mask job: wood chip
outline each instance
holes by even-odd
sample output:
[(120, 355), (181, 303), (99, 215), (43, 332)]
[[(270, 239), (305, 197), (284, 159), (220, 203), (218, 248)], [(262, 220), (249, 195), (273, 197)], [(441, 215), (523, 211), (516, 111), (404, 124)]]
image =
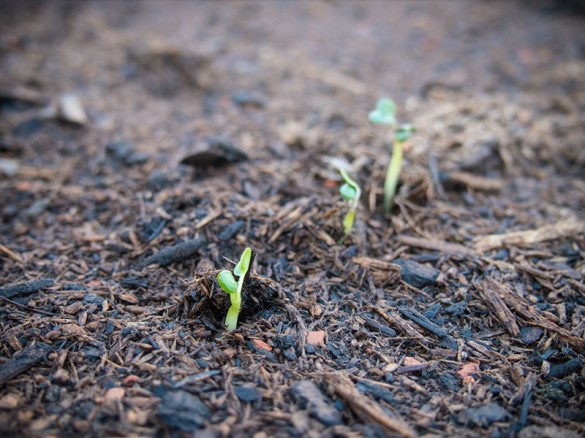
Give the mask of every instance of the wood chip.
[(585, 339), (573, 335), (567, 330), (557, 325), (541, 313), (524, 298), (515, 293), (508, 285), (496, 283), (497, 287), (497, 292), (510, 309), (520, 315), (531, 324), (544, 328), (558, 334), (561, 340), (568, 343), (576, 350), (580, 352), (585, 350)]
[(260, 350), (268, 351), (272, 351), (272, 347), (270, 345), (263, 341), (259, 339), (253, 339), (253, 341), (252, 341), (255, 347)]
[(569, 219), (535, 229), (531, 230), (512, 232), (504, 234), (498, 234), (479, 237), (474, 240), (475, 250), (480, 253), (506, 246), (530, 246), (545, 241), (568, 237), (575, 237), (576, 235), (585, 233), (585, 222), (574, 219)]
[(387, 415), (378, 404), (368, 398), (357, 389), (349, 377), (341, 373), (337, 373), (326, 377), (332, 386), (334, 390), (344, 401), (359, 418), (367, 424), (373, 422), (378, 424), (387, 435), (392, 436), (397, 433), (404, 437), (413, 438), (418, 435), (406, 422), (399, 418), (392, 418)]
[(401, 243), (411, 246), (439, 252), (449, 254), (460, 256), (475, 257), (476, 255), (475, 251), (462, 245), (438, 240), (434, 240), (423, 238), (411, 237), (413, 236), (398, 235), (397, 240)]
[(131, 313), (136, 315), (140, 315), (146, 313), (148, 310), (148, 308), (134, 305), (127, 305), (126, 307), (125, 305), (125, 310)]
[(488, 178), (462, 171), (457, 171), (448, 173), (448, 180), (465, 185), (469, 188), (482, 191), (495, 192), (500, 191), (504, 186), (503, 180)]
[(408, 336), (418, 341), (423, 345), (427, 345), (429, 341), (417, 330), (407, 321), (400, 316), (397, 312), (392, 311), (386, 312), (382, 309), (376, 307), (374, 310), (384, 318)]
[(488, 279), (478, 285), (479, 292), (485, 302), (509, 333), (516, 337), (520, 337), (520, 330), (513, 314), (498, 294), (499, 286), (495, 281)]

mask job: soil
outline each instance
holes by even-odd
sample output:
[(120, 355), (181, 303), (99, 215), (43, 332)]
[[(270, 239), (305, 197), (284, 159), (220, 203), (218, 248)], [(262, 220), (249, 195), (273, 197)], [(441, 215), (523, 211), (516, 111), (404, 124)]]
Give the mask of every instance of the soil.
[[(272, 2), (46, 2), (4, 1), (0, 18), (0, 435), (8, 437), (134, 436), (149, 437), (366, 437), (405, 436), (576, 437), (585, 435), (585, 165), (585, 46), (582, 4), (562, 1)], [(388, 131), (368, 123), (366, 115), (381, 95), (397, 101), (399, 119), (418, 128), (408, 146), (393, 211), (382, 213), (383, 179), (391, 155)], [(217, 272), (232, 268), (246, 246), (255, 250), (255, 262), (245, 287), (238, 329), (229, 333), (223, 326), (230, 299), (217, 285)], [(340, 162), (364, 190), (352, 234), (344, 237), (342, 220), (349, 206), (338, 195)]]

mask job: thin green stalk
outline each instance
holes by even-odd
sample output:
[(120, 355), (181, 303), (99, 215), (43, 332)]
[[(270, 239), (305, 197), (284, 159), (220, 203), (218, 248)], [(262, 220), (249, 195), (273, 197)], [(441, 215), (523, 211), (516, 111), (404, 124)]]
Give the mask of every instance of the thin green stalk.
[(237, 327), (238, 318), (241, 308), (241, 294), (243, 286), (244, 280), (244, 275), (239, 278), (237, 290), (235, 294), (231, 300), (231, 305), (226, 316), (225, 324), (226, 324), (228, 330), (235, 330)]
[(394, 141), (392, 157), (386, 173), (384, 187), (384, 209), (385, 213), (389, 213), (392, 207), (402, 164), (403, 158), (403, 151), (402, 142)]

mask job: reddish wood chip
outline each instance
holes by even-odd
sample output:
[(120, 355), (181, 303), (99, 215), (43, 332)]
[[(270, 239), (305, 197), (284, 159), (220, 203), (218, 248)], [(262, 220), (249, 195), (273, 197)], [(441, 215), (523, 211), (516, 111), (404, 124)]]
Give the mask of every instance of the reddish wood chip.
[(140, 377), (139, 377), (135, 375), (130, 375), (125, 378), (124, 378), (123, 382), (124, 386), (128, 386), (129, 387), (140, 382)]
[(106, 392), (105, 396), (105, 400), (114, 402), (116, 401), (120, 401), (124, 398), (125, 394), (125, 390), (123, 388), (119, 387), (113, 387), (115, 388), (111, 388)]
[(458, 372), (462, 379), (464, 384), (473, 383), (475, 382), (475, 378), (471, 375), (479, 373), (479, 365), (476, 363), (468, 363), (464, 365), (463, 365), (459, 371)]
[(312, 331), (307, 334), (306, 341), (309, 344), (316, 346), (324, 346), (325, 344), (325, 338), (326, 334), (325, 331), (320, 330), (318, 331)]
[(272, 351), (272, 347), (265, 342), (259, 339), (253, 339), (253, 343), (256, 348), (260, 350), (271, 351)]

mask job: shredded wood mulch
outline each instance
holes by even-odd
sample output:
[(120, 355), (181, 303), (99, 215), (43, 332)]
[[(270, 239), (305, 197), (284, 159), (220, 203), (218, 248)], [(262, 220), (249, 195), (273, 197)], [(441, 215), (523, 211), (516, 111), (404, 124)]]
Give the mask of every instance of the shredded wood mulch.
[[(6, 2), (0, 26), (0, 436), (307, 437), (465, 436), (574, 437), (585, 435), (585, 112), (585, 72), (580, 5), (551, 1), (534, 2), (339, 2), (116, 2), (107, 4), (71, 2)], [(385, 132), (368, 124), (365, 114), (385, 92), (398, 101), (400, 119), (418, 127), (407, 149), (394, 209), (387, 217), (382, 213), (383, 181), (390, 155)], [(226, 332), (223, 321), (231, 302), (215, 281), (220, 269), (232, 268), (247, 245), (257, 254), (244, 291), (238, 330)], [(335, 166), (342, 162), (364, 190), (352, 235), (344, 236), (342, 221), (347, 209), (337, 191), (341, 181)]]

